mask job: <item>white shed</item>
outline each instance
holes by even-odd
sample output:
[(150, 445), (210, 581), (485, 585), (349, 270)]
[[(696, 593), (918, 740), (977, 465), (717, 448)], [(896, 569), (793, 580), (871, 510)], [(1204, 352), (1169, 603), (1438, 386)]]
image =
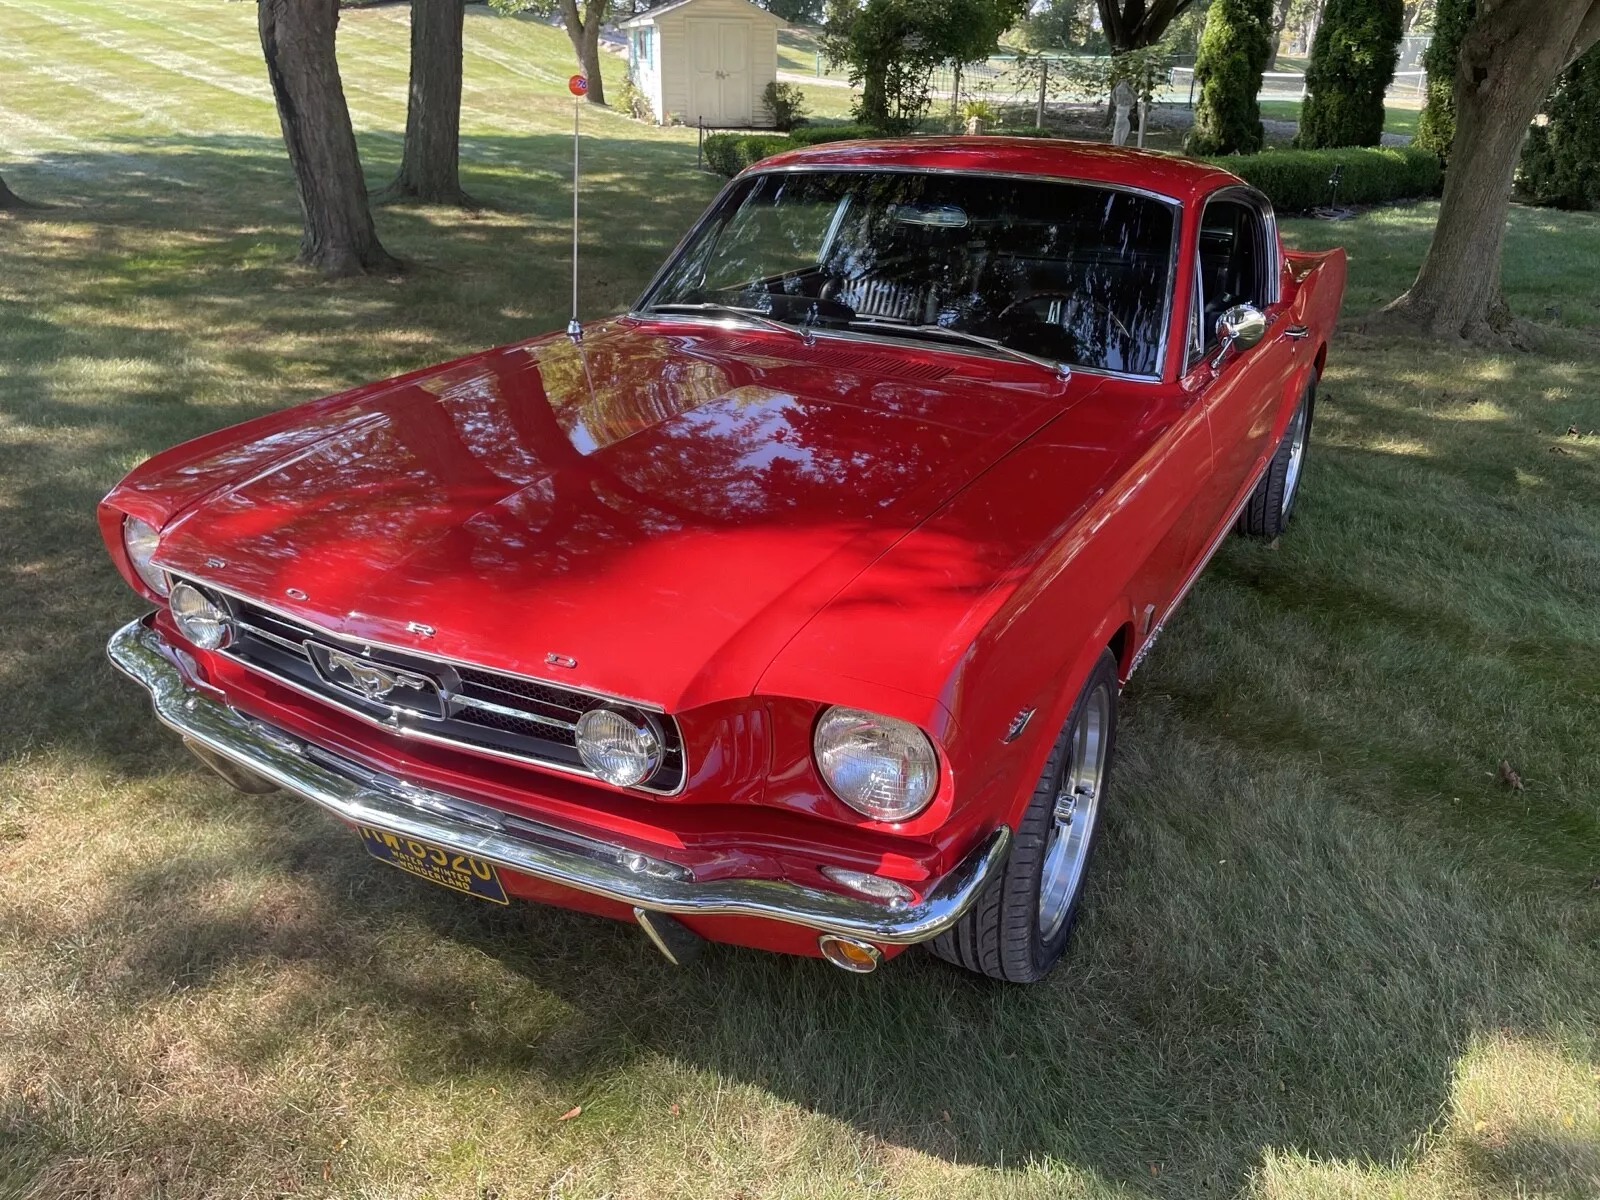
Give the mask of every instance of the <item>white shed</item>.
[(665, 123), (670, 114), (688, 123), (725, 128), (770, 126), (772, 119), (761, 101), (765, 88), (777, 78), (777, 30), (787, 23), (748, 0), (673, 0), (621, 23), (628, 32), (628, 65), (638, 87), (648, 99), (657, 122)]

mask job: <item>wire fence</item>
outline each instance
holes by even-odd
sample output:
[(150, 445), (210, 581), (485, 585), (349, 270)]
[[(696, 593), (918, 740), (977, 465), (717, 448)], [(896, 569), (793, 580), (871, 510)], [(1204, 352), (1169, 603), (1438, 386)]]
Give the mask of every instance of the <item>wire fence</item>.
[[(1103, 102), (1109, 90), (1110, 57), (1079, 55), (996, 55), (956, 70), (946, 67), (935, 70), (929, 80), (930, 94), (937, 107), (955, 107), (968, 100), (982, 100), (999, 107), (1050, 107), (1073, 102)], [(1156, 69), (1147, 83), (1152, 103), (1193, 105), (1198, 92), (1193, 63), (1181, 61)], [(1299, 101), (1307, 95), (1304, 74), (1295, 70), (1264, 73), (1259, 98), (1264, 101)], [(1418, 67), (1397, 71), (1387, 96), (1403, 103), (1414, 99), (1419, 103), (1425, 92), (1426, 73)], [(816, 57), (818, 77), (833, 75), (819, 53)]]

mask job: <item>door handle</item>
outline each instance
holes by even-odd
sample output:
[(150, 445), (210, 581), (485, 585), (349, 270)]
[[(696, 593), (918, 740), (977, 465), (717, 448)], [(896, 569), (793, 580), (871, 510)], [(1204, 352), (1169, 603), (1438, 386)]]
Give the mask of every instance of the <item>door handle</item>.
[(1305, 339), (1309, 334), (1308, 326), (1301, 324), (1288, 325), (1283, 334), (1288, 338), (1298, 340)]

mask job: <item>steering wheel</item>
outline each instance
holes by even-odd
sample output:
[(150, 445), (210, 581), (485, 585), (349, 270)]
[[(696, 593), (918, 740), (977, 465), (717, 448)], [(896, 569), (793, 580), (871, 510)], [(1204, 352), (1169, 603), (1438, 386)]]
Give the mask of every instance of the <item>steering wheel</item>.
[(1017, 310), (1041, 300), (1066, 300), (1088, 305), (1104, 315), (1116, 327), (1123, 337), (1131, 340), (1132, 336), (1125, 325), (1108, 305), (1080, 291), (1042, 290), (1016, 299), (1002, 309), (997, 316), (996, 321), (1004, 321)]

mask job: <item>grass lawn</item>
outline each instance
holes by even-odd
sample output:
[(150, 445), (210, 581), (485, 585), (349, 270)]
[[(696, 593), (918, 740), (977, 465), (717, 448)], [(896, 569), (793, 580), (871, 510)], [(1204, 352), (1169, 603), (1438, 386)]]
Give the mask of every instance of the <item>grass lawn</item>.
[[(821, 44), (816, 31), (805, 27), (792, 26), (779, 30), (777, 48), (778, 70), (816, 76)], [(848, 74), (841, 66), (830, 65), (824, 57), (821, 64), (823, 76), (843, 79)]]
[[(1412, 105), (1392, 97), (1386, 102), (1384, 132), (1415, 137), (1420, 111), (1420, 104)], [(1264, 100), (1260, 102), (1261, 114), (1264, 118), (1299, 122), (1302, 101), (1297, 100)]]
[[(291, 265), (299, 219), (247, 5), (181, 0), (0, 0), (0, 170), (18, 192), (56, 207), (0, 224), (0, 533), (8, 629), (0, 670), (0, 1197), (69, 1197), (914, 1197), (1591, 1198), (1600, 1188), (1600, 447), (1600, 217), (1514, 209), (1505, 262), (1510, 302), (1549, 328), (1539, 353), (1494, 355), (1342, 335), (1330, 357), (1301, 508), (1278, 545), (1229, 542), (1129, 688), (1108, 838), (1070, 959), (1043, 987), (996, 988), (914, 954), (863, 980), (818, 963), (717, 948), (696, 970), (673, 971), (632, 928), (550, 909), (478, 907), (369, 861), (352, 836), (300, 803), (235, 795), (194, 764), (102, 657), (105, 635), (140, 610), (99, 549), (93, 504), (129, 465), (177, 440), (331, 390), (565, 322), (569, 51), (559, 30), (468, 10), (463, 182), (494, 207), (475, 215), (415, 206), (378, 212), (385, 243), (413, 265), (405, 280), (326, 283)], [(628, 301), (719, 183), (694, 169), (694, 136), (587, 110), (584, 308), (597, 315)], [(345, 82), (371, 182), (384, 183), (397, 161), (406, 87), (405, 8), (347, 10), (339, 37)], [(1402, 291), (1424, 250), (1434, 209), (1425, 204), (1338, 223), (1286, 222), (1290, 241), (1350, 248), (1350, 314)], [(1527, 783), (1511, 793), (1494, 776), (1505, 757)]]

